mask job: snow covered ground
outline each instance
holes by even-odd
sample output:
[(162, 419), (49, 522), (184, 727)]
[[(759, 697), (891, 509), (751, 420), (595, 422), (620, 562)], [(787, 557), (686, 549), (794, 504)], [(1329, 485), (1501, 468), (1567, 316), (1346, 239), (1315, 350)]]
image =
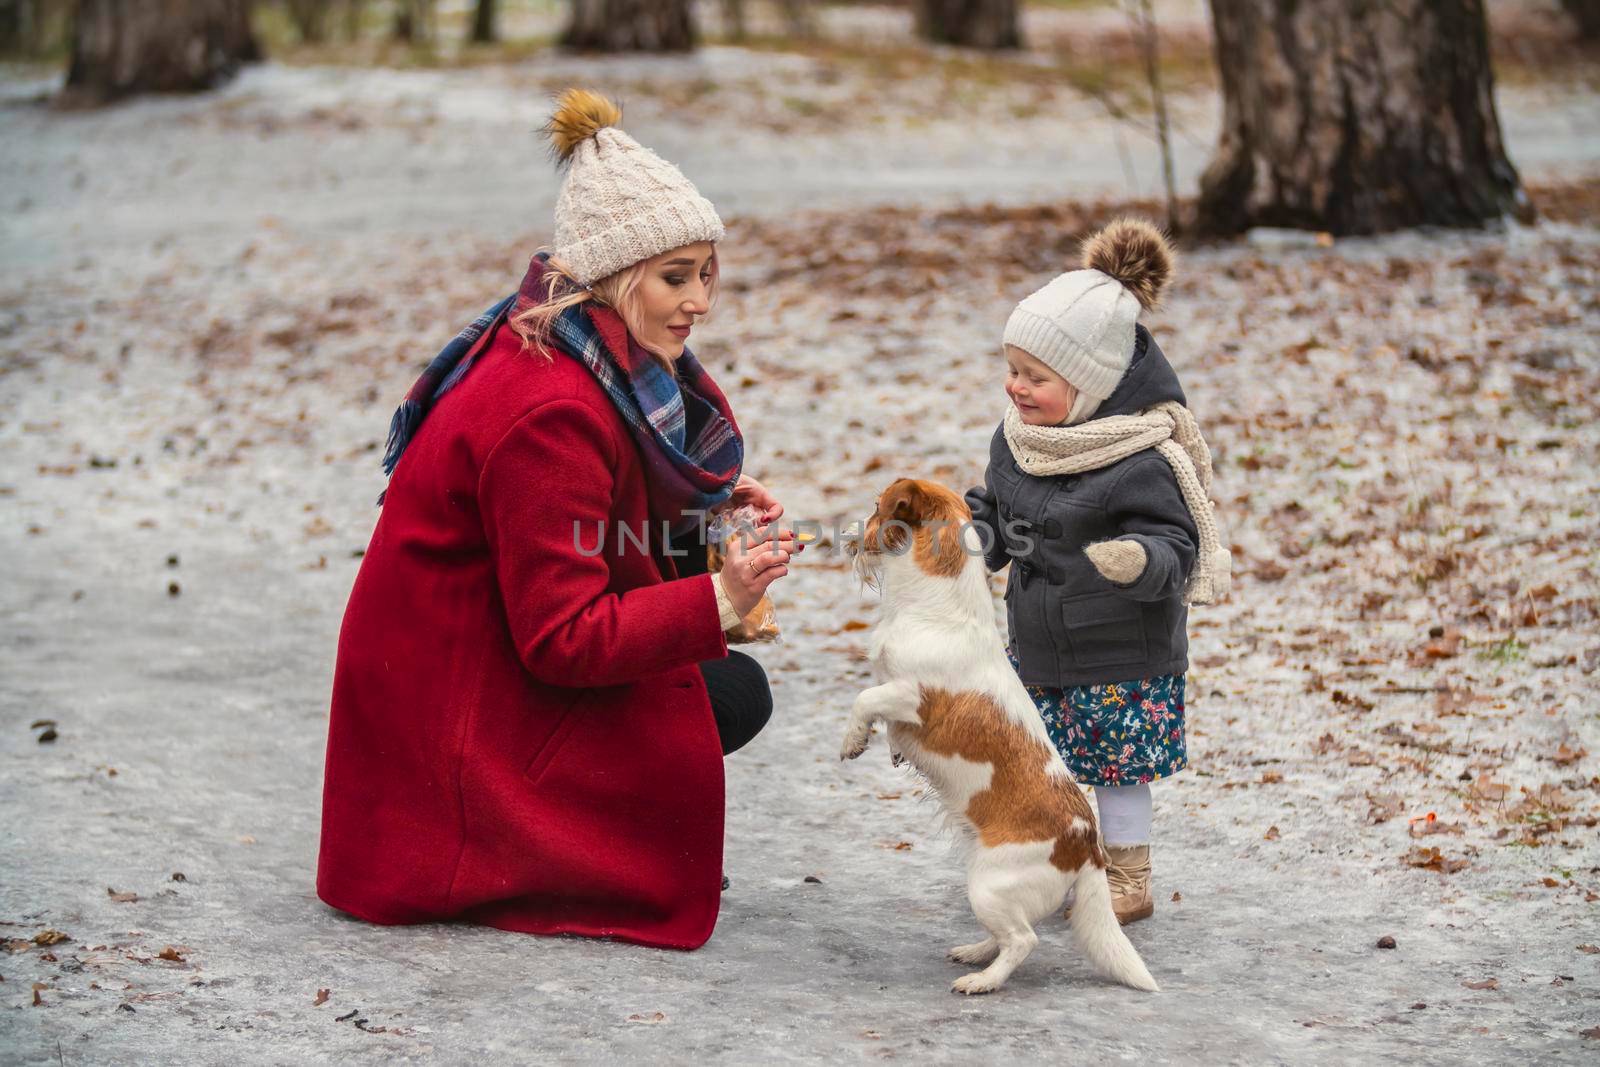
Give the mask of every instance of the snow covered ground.
[[(1154, 194), (1154, 146), (1079, 99), (1031, 111), (1028, 86), (998, 85), (947, 107), (951, 85), (931, 77), (868, 95), (858, 68), (718, 47), (686, 59), (591, 62), (541, 56), (525, 65), (442, 72), (263, 67), (215, 95), (64, 115), (28, 102), (42, 87), (13, 76), (0, 92), (0, 493), (0, 848), (0, 1062), (808, 1060), (1239, 1062), (1584, 1062), (1599, 1049), (1600, 915), (1597, 515), (1600, 234), (1592, 223), (1600, 109), (1583, 89), (1528, 85), (1500, 93), (1513, 160), (1567, 209), (1533, 228), (1318, 244), (1271, 239), (1187, 251), (1167, 309), (1152, 320), (1218, 453), (1218, 496), (1237, 554), (1235, 599), (1194, 614), (1190, 772), (1157, 786), (1157, 916), (1130, 931), (1165, 992), (1145, 997), (1094, 978), (1058, 923), (1003, 993), (973, 1002), (950, 995), (943, 950), (974, 931), (961, 886), (915, 783), (878, 753), (844, 766), (834, 755), (874, 607), (837, 556), (815, 552), (775, 589), (786, 640), (756, 651), (772, 672), (777, 709), (769, 731), (729, 761), (728, 891), (715, 939), (692, 955), (445, 926), (380, 930), (333, 914), (312, 893), (327, 696), (338, 618), (376, 513), (378, 443), (394, 404), (438, 344), (514, 283), (547, 229), (557, 181), (533, 139), (547, 89), (577, 78), (622, 92), (633, 133), (679, 163), (730, 219), (726, 299), (695, 349), (726, 385), (751, 441), (750, 470), (780, 493), (792, 517), (857, 516), (900, 473), (971, 484), (1000, 411), (997, 336), (1011, 304), (1074, 259), (1072, 236), (1118, 200)], [(1191, 189), (1215, 134), (1214, 103), (1180, 98), (1179, 182)]]

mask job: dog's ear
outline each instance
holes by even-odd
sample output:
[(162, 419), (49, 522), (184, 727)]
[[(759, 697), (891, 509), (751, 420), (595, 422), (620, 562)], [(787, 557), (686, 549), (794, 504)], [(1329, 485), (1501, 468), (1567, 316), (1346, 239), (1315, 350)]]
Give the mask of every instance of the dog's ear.
[(915, 479), (903, 478), (891, 484), (885, 491), (880, 501), (878, 512), (885, 521), (897, 520), (914, 527), (921, 524), (930, 512), (933, 501), (923, 487)]

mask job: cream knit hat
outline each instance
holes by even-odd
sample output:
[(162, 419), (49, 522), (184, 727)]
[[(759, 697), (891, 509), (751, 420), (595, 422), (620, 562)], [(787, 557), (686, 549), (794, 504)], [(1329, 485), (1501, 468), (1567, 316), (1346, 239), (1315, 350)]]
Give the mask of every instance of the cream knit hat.
[(1084, 421), (1110, 396), (1130, 364), (1135, 346), (1135, 327), (1142, 309), (1152, 307), (1172, 272), (1172, 250), (1160, 232), (1148, 223), (1134, 219), (1118, 219), (1088, 239), (1084, 249), (1082, 269), (1061, 274), (1018, 304), (1006, 323), (1002, 339), (1046, 363), (1079, 391), (1066, 423)]
[(648, 258), (692, 243), (720, 241), (725, 229), (711, 202), (702, 197), (678, 168), (644, 147), (618, 127), (622, 111), (600, 94), (571, 88), (561, 94), (546, 130), (559, 161), (568, 168), (556, 204), (553, 254), (584, 287)]

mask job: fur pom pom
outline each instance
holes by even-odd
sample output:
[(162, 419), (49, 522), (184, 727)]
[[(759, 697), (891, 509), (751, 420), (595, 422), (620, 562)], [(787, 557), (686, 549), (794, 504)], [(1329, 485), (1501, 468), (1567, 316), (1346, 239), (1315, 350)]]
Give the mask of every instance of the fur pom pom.
[(1145, 309), (1153, 307), (1171, 276), (1173, 268), (1173, 250), (1162, 233), (1150, 223), (1134, 218), (1119, 218), (1085, 241), (1083, 267), (1100, 271), (1114, 278), (1130, 291)]
[(621, 110), (607, 98), (590, 90), (572, 88), (565, 91), (557, 98), (555, 111), (544, 128), (558, 161), (565, 164), (582, 142), (595, 136), (601, 129), (618, 125), (622, 117)]

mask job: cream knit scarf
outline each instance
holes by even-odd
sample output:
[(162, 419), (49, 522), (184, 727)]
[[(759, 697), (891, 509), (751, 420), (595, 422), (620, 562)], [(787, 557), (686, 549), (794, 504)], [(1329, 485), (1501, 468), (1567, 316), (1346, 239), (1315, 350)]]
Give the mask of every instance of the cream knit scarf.
[(1226, 598), (1231, 582), (1231, 556), (1223, 545), (1209, 494), (1212, 478), (1211, 454), (1188, 408), (1176, 402), (1165, 402), (1133, 415), (1103, 417), (1072, 426), (1034, 426), (1023, 423), (1014, 406), (1007, 409), (1003, 425), (1006, 440), (1022, 471), (1033, 476), (1072, 474), (1106, 467), (1148, 448), (1157, 451), (1171, 466), (1200, 537), (1199, 556), (1184, 593), (1185, 603), (1211, 603)]

